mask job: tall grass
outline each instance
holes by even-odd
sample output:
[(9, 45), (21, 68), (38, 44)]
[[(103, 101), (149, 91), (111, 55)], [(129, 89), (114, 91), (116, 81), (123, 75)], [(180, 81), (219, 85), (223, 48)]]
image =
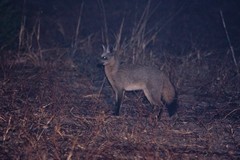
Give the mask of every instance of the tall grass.
[[(123, 35), (123, 31), (125, 26), (125, 19), (123, 16), (122, 21), (118, 32), (115, 36), (115, 40), (113, 50), (118, 54), (124, 56), (126, 57), (124, 58), (130, 59), (130, 62), (134, 64), (137, 63), (145, 63), (146, 59), (151, 60), (153, 56), (151, 51), (152, 50), (148, 51), (146, 49), (149, 44), (154, 42), (158, 33), (159, 33), (158, 26), (151, 26), (149, 29), (148, 22), (155, 9), (151, 10), (151, 1), (148, 1), (145, 8), (142, 12), (142, 14), (139, 19), (136, 19), (132, 28), (131, 34), (129, 36)], [(104, 6), (101, 2), (102, 13), (103, 12), (104, 25), (103, 38), (103, 42), (106, 42), (108, 46), (109, 44), (108, 31), (108, 27)]]
[[(167, 18), (165, 17), (162, 19), (166, 19), (162, 24), (158, 24), (161, 22), (158, 20), (152, 21), (153, 15), (157, 12), (159, 5), (160, 7), (161, 2), (159, 2), (155, 5), (149, 0), (146, 4), (142, 11), (140, 11), (141, 15), (137, 17), (137, 12), (134, 19), (131, 19), (133, 22), (132, 28), (129, 29), (129, 24), (125, 24), (126, 22), (126, 17), (123, 17), (121, 24), (118, 31), (115, 36), (115, 40), (113, 50), (118, 54), (122, 56), (129, 62), (135, 64), (148, 64), (152, 65), (155, 59), (155, 55), (160, 53), (154, 53), (153, 48), (156, 48), (156, 42), (159, 37), (159, 34), (164, 28), (168, 24), (175, 18), (175, 16), (179, 14), (183, 8), (184, 4), (175, 11), (170, 14)], [(105, 13), (104, 6), (100, 8), (102, 8), (104, 23), (103, 41), (109, 45), (108, 31), (109, 31)], [(129, 34), (125, 34), (123, 30), (131, 30)]]

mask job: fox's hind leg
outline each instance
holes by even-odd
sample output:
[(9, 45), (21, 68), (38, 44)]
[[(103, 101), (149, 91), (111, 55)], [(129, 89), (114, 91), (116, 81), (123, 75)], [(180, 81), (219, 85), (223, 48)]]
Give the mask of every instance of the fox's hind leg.
[[(151, 104), (153, 108), (153, 112), (154, 114), (157, 113), (156, 118), (157, 116), (158, 121), (160, 118), (162, 113), (162, 109), (161, 105), (162, 107), (161, 95), (157, 94), (159, 92), (155, 92), (153, 89), (153, 91), (148, 89), (149, 88), (145, 88), (144, 90), (143, 88), (144, 93), (148, 100)], [(153, 94), (154, 93), (156, 94)]]
[(152, 105), (157, 105), (153, 98), (152, 93), (146, 88), (144, 88), (143, 91), (146, 97), (151, 104)]

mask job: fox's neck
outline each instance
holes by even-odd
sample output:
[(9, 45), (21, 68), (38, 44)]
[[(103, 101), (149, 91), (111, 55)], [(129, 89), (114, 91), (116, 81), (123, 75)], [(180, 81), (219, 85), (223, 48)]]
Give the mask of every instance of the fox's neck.
[(105, 66), (105, 72), (107, 77), (109, 78), (114, 75), (115, 75), (119, 68), (120, 63), (117, 57), (115, 57), (114, 61), (106, 65)]

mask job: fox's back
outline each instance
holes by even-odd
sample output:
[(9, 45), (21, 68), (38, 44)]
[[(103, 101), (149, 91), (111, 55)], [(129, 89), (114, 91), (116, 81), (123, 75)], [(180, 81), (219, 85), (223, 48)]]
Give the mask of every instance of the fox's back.
[(125, 90), (135, 90), (142, 89), (147, 86), (145, 85), (150, 85), (153, 87), (162, 87), (159, 85), (163, 84), (162, 82), (167, 78), (165, 74), (161, 71), (155, 68), (147, 66), (134, 65), (122, 64), (124, 65), (120, 65), (117, 71), (113, 76), (113, 79), (119, 83)]

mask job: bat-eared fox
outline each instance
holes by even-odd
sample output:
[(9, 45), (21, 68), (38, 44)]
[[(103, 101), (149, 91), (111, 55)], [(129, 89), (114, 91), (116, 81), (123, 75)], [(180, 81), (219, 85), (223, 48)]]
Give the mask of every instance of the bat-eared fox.
[(118, 53), (110, 52), (108, 45), (107, 47), (103, 47), (103, 52), (101, 56), (101, 60), (104, 67), (105, 72), (106, 76), (112, 87), (115, 93), (116, 102), (115, 105), (114, 115), (119, 115), (120, 106), (124, 95), (124, 91), (128, 91), (141, 90), (143, 91), (146, 97), (153, 107), (158, 107), (159, 112), (158, 117), (159, 119), (162, 112), (162, 107), (165, 103), (169, 111), (170, 111), (173, 107), (175, 111), (176, 100), (177, 102), (175, 89), (168, 76), (163, 72), (159, 70), (152, 67), (138, 65), (130, 64), (121, 64), (117, 54)]

